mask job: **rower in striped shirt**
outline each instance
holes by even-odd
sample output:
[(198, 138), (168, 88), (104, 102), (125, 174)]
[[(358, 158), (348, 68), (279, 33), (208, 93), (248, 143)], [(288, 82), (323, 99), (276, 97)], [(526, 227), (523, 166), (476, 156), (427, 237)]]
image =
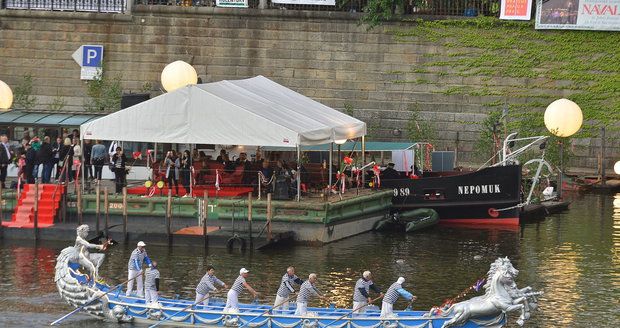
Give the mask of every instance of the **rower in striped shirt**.
[(370, 271), (364, 271), (362, 277), (356, 282), (354, 290), (353, 299), (353, 307), (354, 313), (364, 313), (366, 309), (365, 308), (372, 300), (369, 294), (370, 290), (372, 290), (380, 295), (379, 297), (384, 296), (380, 289), (376, 286), (372, 280), (372, 275)]
[(157, 262), (152, 260), (151, 267), (146, 270), (145, 277), (145, 301), (147, 305), (152, 305), (153, 303), (157, 303), (158, 299), (158, 295), (160, 279), (160, 273), (157, 267)]
[(280, 286), (277, 292), (275, 301), (273, 309), (280, 308), (284, 310), (288, 310), (290, 294), (296, 291), (293, 286), (295, 284), (302, 285), (303, 281), (295, 275), (295, 267), (291, 266), (287, 268), (287, 272), (282, 277)]
[(250, 271), (245, 268), (241, 268), (238, 276), (228, 292), (226, 305), (223, 310), (223, 312), (239, 313), (238, 296), (243, 290), (245, 288), (253, 294), (254, 298), (258, 297), (259, 293), (254, 290), (246, 281)]
[(311, 297), (318, 297), (324, 300), (328, 299), (315, 287), (317, 279), (317, 275), (315, 273), (311, 273), (308, 278), (301, 286), (296, 300), (297, 306), (295, 313), (296, 316), (305, 316), (307, 313), (307, 304)]
[(209, 297), (209, 293), (217, 291), (217, 286), (225, 288), (229, 288), (226, 284), (217, 278), (214, 273), (215, 273), (214, 267), (208, 264), (207, 268), (207, 272), (202, 278), (196, 288), (196, 296), (195, 303), (197, 304), (201, 302), (205, 307), (208, 305)]
[(417, 297), (413, 295), (402, 287), (405, 281), (405, 277), (399, 277), (397, 281), (390, 286), (386, 292), (382, 302), (381, 315), (379, 315), (383, 318), (396, 316), (393, 312), (393, 306), (400, 296), (404, 297), (407, 301), (413, 301), (417, 299)]

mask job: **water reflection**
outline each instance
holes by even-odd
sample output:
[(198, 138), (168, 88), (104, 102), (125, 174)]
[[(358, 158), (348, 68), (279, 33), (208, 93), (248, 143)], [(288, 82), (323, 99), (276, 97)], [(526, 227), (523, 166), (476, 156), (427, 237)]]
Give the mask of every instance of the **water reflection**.
[[(400, 276), (407, 277), (407, 287), (420, 298), (414, 305), (414, 309), (427, 309), (457, 295), (487, 272), (489, 264), (498, 256), (508, 256), (519, 271), (518, 284), (522, 287), (530, 285), (545, 292), (540, 301), (540, 310), (530, 322), (530, 327), (587, 327), (593, 324), (598, 327), (617, 327), (617, 296), (620, 292), (620, 194), (614, 198), (607, 196), (575, 196), (570, 211), (536, 223), (522, 225), (520, 232), (500, 229), (470, 229), (459, 227), (441, 226), (415, 234), (390, 234), (368, 233), (322, 247), (288, 247), (268, 251), (239, 253), (215, 250), (205, 253), (201, 247), (185, 248), (147, 247), (150, 256), (158, 261), (162, 275), (162, 290), (165, 295), (192, 298), (196, 283), (204, 273), (207, 264), (215, 265), (219, 278), (230, 284), (237, 275), (240, 267), (247, 267), (251, 272), (248, 282), (263, 294), (262, 301), (271, 302), (281, 277), (288, 265), (295, 265), (301, 277), (315, 271), (319, 276), (319, 288), (328, 294), (330, 301), (340, 307), (350, 307), (353, 285), (363, 270), (369, 269), (374, 273), (376, 283), (384, 289)], [(53, 280), (54, 257), (66, 244), (53, 243), (5, 242), (0, 247), (0, 287), (3, 291), (0, 295), (0, 325), (11, 326), (21, 320), (29, 326), (44, 326), (70, 309), (59, 300)], [(100, 272), (111, 284), (126, 280), (127, 260), (133, 247), (117, 247), (110, 249)], [(107, 325), (79, 316), (72, 323), (100, 327)], [(399, 310), (407, 305), (403, 302), (396, 305)], [(246, 293), (243, 300), (251, 301)]]

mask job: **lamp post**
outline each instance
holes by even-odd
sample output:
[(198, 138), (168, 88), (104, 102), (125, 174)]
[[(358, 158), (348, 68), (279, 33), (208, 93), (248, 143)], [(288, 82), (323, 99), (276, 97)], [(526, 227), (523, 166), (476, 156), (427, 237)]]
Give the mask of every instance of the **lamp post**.
[(564, 141), (562, 138), (570, 137), (580, 129), (583, 122), (583, 115), (579, 106), (575, 103), (567, 99), (558, 99), (550, 104), (546, 109), (544, 115), (544, 122), (547, 129), (555, 136), (560, 137), (560, 170), (558, 178), (558, 197), (562, 198), (562, 178), (564, 169), (563, 168), (563, 145)]
[(196, 70), (189, 64), (181, 60), (170, 63), (162, 70), (161, 77), (161, 82), (163, 87), (166, 91), (171, 92), (179, 88), (192, 84), (196, 84), (198, 81)]
[(13, 100), (13, 93), (10, 87), (4, 82), (0, 80), (0, 111), (7, 111), (11, 108)]

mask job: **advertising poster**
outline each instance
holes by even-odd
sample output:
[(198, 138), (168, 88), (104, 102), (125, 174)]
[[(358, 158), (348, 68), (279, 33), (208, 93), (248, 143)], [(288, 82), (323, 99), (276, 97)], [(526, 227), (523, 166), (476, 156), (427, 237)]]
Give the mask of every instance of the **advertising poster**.
[(537, 5), (536, 29), (562, 29), (595, 30), (620, 31), (620, 0), (538, 0)]
[(500, 19), (511, 20), (530, 20), (531, 16), (532, 0), (502, 0), (501, 3)]

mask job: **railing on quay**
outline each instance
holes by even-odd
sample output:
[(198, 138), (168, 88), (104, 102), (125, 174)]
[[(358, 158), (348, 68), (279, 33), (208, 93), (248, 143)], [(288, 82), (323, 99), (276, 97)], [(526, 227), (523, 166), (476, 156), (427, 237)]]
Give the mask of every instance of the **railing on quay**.
[(2, 9), (32, 10), (51, 11), (66, 11), (87, 12), (110, 13), (124, 13), (126, 9), (126, 0), (2, 0)]
[[(462, 0), (458, 1), (450, 0), (405, 0), (403, 7), (403, 13), (407, 15), (431, 15), (454, 16), (476, 16), (480, 15), (489, 16), (499, 16), (500, 0)], [(267, 0), (267, 9), (295, 10), (317, 11), (338, 12), (364, 12), (368, 0), (336, 0), (335, 5), (295, 4), (282, 3), (276, 0)], [(216, 0), (136, 0), (134, 4), (149, 5), (163, 5), (191, 7), (191, 6), (198, 7), (204, 6), (211, 7), (216, 7)], [(247, 8), (260, 8), (260, 0), (247, 0)]]
[[(406, 15), (466, 16), (472, 17), (481, 15), (486, 16), (499, 16), (500, 0), (405, 0), (401, 12)], [(127, 8), (127, 0), (0, 0), (2, 4), (2, 9), (40, 10), (55, 11), (69, 11), (111, 13), (124, 13)], [(336, 0), (335, 5), (295, 4), (281, 3), (277, 0), (265, 0), (267, 9), (337, 12), (358, 12), (363, 13), (369, 0)], [(135, 0), (133, 4), (140, 5), (196, 7), (216, 7), (216, 0)], [(260, 0), (247, 0), (247, 8), (260, 8)]]

